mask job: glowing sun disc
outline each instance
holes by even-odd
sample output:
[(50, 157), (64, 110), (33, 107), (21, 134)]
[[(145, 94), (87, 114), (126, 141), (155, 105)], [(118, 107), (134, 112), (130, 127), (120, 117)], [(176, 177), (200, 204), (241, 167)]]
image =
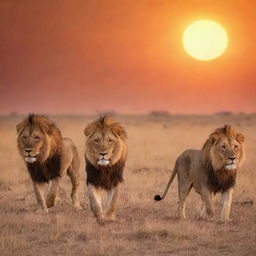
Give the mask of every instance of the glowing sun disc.
[(209, 20), (198, 20), (190, 25), (186, 28), (183, 34), (183, 45), (185, 50), (188, 54), (194, 58), (199, 60), (206, 61), (214, 59), (218, 57), (226, 50), (228, 43), (228, 38), (227, 34), (225, 30), (221, 25), (216, 22)]

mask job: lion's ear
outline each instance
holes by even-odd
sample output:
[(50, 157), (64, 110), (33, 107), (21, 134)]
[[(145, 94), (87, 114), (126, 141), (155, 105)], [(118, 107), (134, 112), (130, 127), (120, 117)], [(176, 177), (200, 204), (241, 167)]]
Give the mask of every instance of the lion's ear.
[(22, 122), (17, 125), (16, 126), (16, 130), (18, 135), (22, 132), (25, 127), (24, 122)]
[(127, 136), (127, 134), (124, 128), (118, 123), (114, 123), (111, 127), (111, 129), (114, 134), (115, 135), (119, 137), (121, 137), (126, 138)]
[(209, 137), (209, 139), (211, 143), (212, 144), (213, 144), (217, 141), (219, 140), (220, 136), (218, 134), (214, 133), (212, 133)]
[(51, 127), (49, 123), (45, 122), (41, 122), (40, 127), (40, 128), (42, 131), (43, 132), (47, 134), (51, 134)]
[(236, 140), (241, 144), (245, 141), (244, 135), (240, 133), (239, 132), (236, 136)]
[(95, 132), (95, 125), (93, 124), (89, 124), (84, 130), (85, 137), (86, 135), (87, 137), (91, 135)]

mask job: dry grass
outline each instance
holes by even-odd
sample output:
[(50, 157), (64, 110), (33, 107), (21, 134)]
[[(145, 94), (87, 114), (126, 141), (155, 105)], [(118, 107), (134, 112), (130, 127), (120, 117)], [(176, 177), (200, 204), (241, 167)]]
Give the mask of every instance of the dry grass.
[[(127, 129), (129, 137), (129, 155), (125, 173), (125, 178), (120, 197), (118, 211), (118, 221), (101, 226), (96, 223), (87, 206), (87, 198), (85, 194), (85, 182), (84, 163), (81, 167), (82, 183), (80, 190), (80, 198), (85, 208), (79, 212), (72, 209), (69, 197), (70, 187), (69, 180), (65, 178), (60, 193), (60, 200), (55, 207), (50, 210), (48, 215), (35, 214), (34, 210), (36, 205), (31, 183), (23, 163), (16, 150), (16, 142), (15, 125), (22, 117), (0, 117), (0, 132), (1, 136), (0, 145), (0, 255), (24, 256), (47, 255), (88, 255), (92, 256), (117, 255), (256, 255), (255, 245), (256, 213), (255, 209), (256, 195), (255, 173), (256, 159), (256, 115), (216, 116), (157, 116), (135, 116), (118, 117)], [(233, 222), (225, 225), (213, 222), (199, 221), (197, 217), (201, 204), (199, 196), (192, 192), (188, 199), (187, 212), (190, 221), (182, 222), (176, 219), (177, 189), (176, 180), (171, 188), (167, 197), (163, 202), (156, 203), (152, 200), (154, 195), (164, 190), (176, 157), (184, 150), (188, 148), (200, 148), (209, 133), (218, 126), (226, 123), (231, 123), (245, 134), (247, 141), (246, 145), (247, 159), (239, 175), (235, 192), (231, 215)], [(71, 137), (79, 148), (82, 160), (84, 144), (83, 129), (90, 118), (82, 117), (60, 117), (53, 117), (63, 131), (63, 135)], [(216, 199), (216, 211), (219, 215), (220, 205)]]

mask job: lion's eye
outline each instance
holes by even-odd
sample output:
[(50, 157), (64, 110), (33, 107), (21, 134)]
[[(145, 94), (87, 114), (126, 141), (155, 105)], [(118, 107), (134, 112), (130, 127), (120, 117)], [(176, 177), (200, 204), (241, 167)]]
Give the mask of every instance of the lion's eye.
[(234, 149), (237, 150), (238, 148), (238, 146), (236, 145), (234, 145)]
[(41, 139), (40, 138), (39, 136), (35, 136), (34, 140), (37, 142)]
[(25, 142), (27, 138), (26, 136), (23, 136), (22, 139), (23, 142)]
[(221, 148), (223, 151), (227, 151), (225, 150), (227, 149), (225, 145), (222, 145)]
[(109, 142), (112, 143), (114, 141), (111, 139), (109, 139)]
[(94, 141), (95, 144), (98, 144), (99, 142), (98, 138), (97, 140), (96, 138)]

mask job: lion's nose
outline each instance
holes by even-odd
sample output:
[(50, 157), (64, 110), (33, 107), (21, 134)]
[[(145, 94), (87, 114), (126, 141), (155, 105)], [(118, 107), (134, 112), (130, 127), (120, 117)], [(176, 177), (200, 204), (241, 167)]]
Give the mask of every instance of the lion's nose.
[(26, 149), (25, 152), (30, 153), (33, 151), (31, 150)]
[(104, 157), (104, 156), (108, 154), (106, 153), (99, 153), (100, 155)]
[(229, 157), (229, 160), (234, 161), (236, 158), (237, 157)]

